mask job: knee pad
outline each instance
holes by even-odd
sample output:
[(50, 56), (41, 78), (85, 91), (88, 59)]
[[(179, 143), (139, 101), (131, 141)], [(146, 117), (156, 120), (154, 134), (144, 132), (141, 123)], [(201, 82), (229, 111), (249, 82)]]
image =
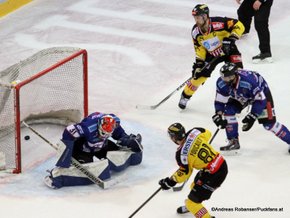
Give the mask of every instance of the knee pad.
[(277, 134), (282, 127), (282, 124), (278, 123), (280, 122), (277, 122), (273, 123), (267, 123), (263, 124), (263, 127), (267, 130), (273, 132), (275, 134)]
[(228, 124), (232, 124), (237, 123), (237, 120), (235, 116), (233, 115), (226, 115), (225, 113), (225, 119), (227, 120)]

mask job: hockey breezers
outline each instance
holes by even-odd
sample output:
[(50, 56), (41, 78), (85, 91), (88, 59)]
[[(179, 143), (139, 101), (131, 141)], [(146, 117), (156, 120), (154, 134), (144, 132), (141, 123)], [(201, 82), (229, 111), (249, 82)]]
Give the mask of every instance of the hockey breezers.
[[(96, 177), (88, 170), (81, 165), (77, 160), (72, 157), (71, 161), (73, 166), (80, 171), (89, 179), (95, 184), (96, 184), (103, 189), (107, 188), (104, 181)], [(25, 122), (23, 121), (22, 123), (34, 133), (47, 143), (56, 150), (58, 150), (58, 148), (57, 146), (53, 144), (38, 132)]]
[[(166, 101), (177, 92), (189, 81), (193, 78), (191, 77), (184, 82), (177, 88), (168, 95), (158, 103), (155, 105), (136, 105), (136, 108), (139, 109), (146, 109), (153, 110), (160, 106), (162, 104)], [(204, 69), (208, 69), (211, 65), (212, 64), (216, 61), (218, 57), (216, 57), (214, 58), (204, 66), (201, 70), (202, 72)]]
[[(173, 187), (173, 191), (181, 191), (188, 180), (187, 180), (184, 182), (183, 183), (181, 186)], [(221, 128), (217, 128), (217, 129), (209, 142), (210, 145), (214, 139), (219, 131), (220, 129)]]

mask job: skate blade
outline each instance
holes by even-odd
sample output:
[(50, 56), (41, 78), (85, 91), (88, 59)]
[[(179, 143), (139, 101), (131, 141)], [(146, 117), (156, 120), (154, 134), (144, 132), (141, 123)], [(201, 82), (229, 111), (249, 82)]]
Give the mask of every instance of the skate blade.
[(224, 156), (237, 156), (241, 154), (241, 151), (239, 150), (230, 150), (226, 151), (220, 151), (220, 153)]
[(273, 63), (273, 58), (271, 57), (268, 58), (266, 58), (262, 60), (257, 60), (259, 59), (252, 60), (252, 63), (257, 64), (263, 63), (261, 64), (266, 63)]

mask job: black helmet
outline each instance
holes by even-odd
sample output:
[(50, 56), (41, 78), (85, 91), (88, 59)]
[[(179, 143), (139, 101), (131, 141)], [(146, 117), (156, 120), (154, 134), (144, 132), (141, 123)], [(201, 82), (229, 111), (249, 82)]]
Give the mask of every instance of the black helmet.
[(185, 128), (181, 125), (183, 124), (177, 123), (173, 123), (175, 124), (171, 124), (168, 128), (168, 133), (171, 138), (172, 139), (180, 141), (185, 138)]
[(210, 15), (209, 14), (209, 9), (207, 5), (205, 4), (198, 4), (193, 8), (192, 13), (193, 16), (198, 16), (204, 14)]
[(236, 70), (237, 72), (238, 67), (237, 65), (233, 63), (228, 62), (226, 63), (222, 66), (220, 70), (220, 74), (222, 78), (228, 77), (234, 75), (236, 75)]

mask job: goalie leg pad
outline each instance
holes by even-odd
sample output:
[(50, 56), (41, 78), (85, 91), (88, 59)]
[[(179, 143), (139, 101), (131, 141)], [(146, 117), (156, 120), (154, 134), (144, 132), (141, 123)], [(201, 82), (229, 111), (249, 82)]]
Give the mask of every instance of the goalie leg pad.
[[(93, 182), (89, 179), (81, 172), (77, 169), (72, 166), (68, 168), (63, 168), (57, 167), (51, 170), (50, 175), (51, 173), (51, 175), (45, 178), (45, 183), (50, 187), (56, 189), (60, 188), (64, 186), (76, 186), (93, 184)], [(103, 160), (85, 164), (83, 164), (83, 167), (90, 171), (92, 173), (97, 177), (103, 180), (109, 179), (111, 177), (110, 172), (109, 164), (107, 159)], [(51, 180), (51, 182), (48, 181)]]
[(121, 151), (109, 151), (107, 154), (107, 158), (109, 161), (110, 170), (117, 172), (123, 171), (131, 165), (137, 165), (141, 163), (142, 162), (143, 152), (122, 151)]

